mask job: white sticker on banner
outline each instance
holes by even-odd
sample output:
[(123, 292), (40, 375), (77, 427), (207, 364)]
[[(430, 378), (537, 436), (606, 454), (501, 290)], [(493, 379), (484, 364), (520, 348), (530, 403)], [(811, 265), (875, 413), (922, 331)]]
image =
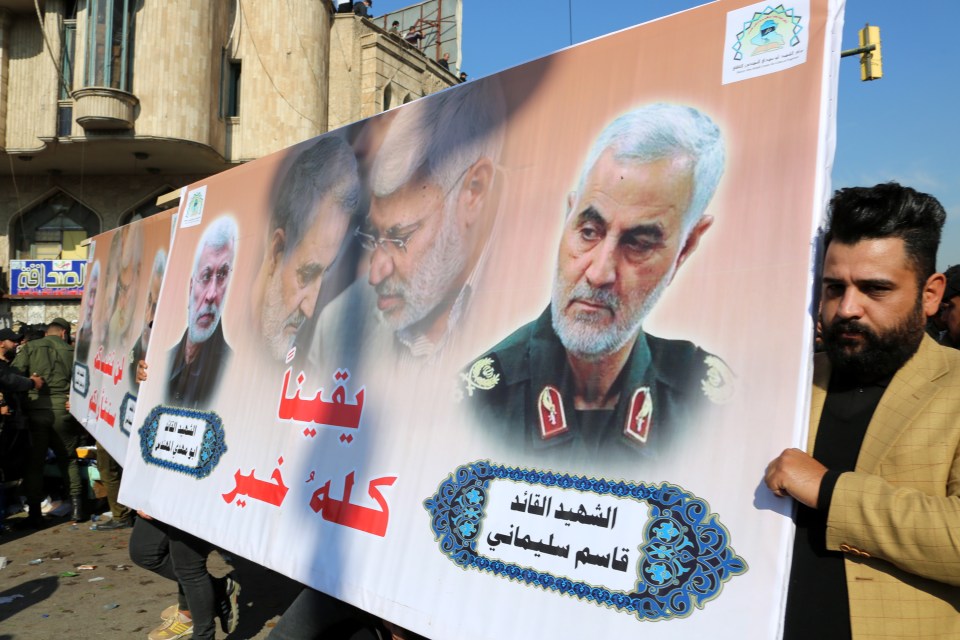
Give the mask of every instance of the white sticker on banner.
[(188, 193), (186, 206), (181, 223), (181, 228), (185, 228), (199, 225), (202, 219), (202, 215), (204, 206), (206, 191), (206, 185), (193, 190)]
[(809, 0), (799, 0), (796, 2), (777, 4), (763, 2), (729, 12), (727, 16), (723, 55), (723, 74), (722, 81), (724, 85), (777, 72), (805, 63), (809, 39)]

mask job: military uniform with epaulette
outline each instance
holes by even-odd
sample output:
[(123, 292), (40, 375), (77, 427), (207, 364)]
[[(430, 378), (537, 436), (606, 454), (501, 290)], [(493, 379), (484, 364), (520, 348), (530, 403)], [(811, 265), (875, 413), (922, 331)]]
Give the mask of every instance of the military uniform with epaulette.
[(520, 328), (460, 372), (457, 395), (470, 408), (483, 428), (509, 450), (532, 454), (540, 462), (567, 464), (601, 459), (612, 462), (654, 458), (675, 445), (681, 436), (695, 429), (704, 409), (729, 401), (733, 391), (731, 371), (721, 359), (686, 341), (661, 339), (641, 332), (615, 385), (620, 389), (615, 408), (607, 410), (577, 410), (574, 406), (573, 375), (567, 361), (566, 351), (552, 326), (549, 307), (538, 319)]

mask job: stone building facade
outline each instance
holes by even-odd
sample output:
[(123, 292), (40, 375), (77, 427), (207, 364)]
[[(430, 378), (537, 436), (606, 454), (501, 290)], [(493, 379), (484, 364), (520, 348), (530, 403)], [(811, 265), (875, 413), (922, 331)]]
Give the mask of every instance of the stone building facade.
[[(369, 20), (350, 15), (335, 15), (325, 0), (38, 0), (0, 0), (0, 266), (4, 271), (1, 288), (7, 291), (10, 260), (44, 258), (86, 258), (85, 238), (158, 211), (157, 198), (194, 181), (455, 84), (456, 76)], [(77, 321), (79, 301), (13, 298), (5, 294), (0, 301), (0, 325), (45, 322), (59, 315)]]

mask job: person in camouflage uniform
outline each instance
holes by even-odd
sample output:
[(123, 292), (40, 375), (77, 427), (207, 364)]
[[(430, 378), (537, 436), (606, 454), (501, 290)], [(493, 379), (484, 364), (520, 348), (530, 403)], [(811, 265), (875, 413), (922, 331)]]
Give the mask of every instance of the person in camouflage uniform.
[(43, 469), (48, 448), (54, 452), (62, 477), (68, 478), (74, 520), (81, 521), (86, 518), (83, 502), (83, 488), (76, 451), (83, 433), (82, 427), (67, 410), (74, 353), (73, 348), (69, 343), (70, 323), (62, 318), (55, 318), (49, 325), (43, 338), (31, 341), (24, 345), (13, 361), (12, 366), (27, 376), (43, 378), (44, 386), (28, 391), (25, 409), (31, 436), (31, 452), (24, 483), (30, 514), (30, 525), (41, 527), (40, 503), (43, 497)]

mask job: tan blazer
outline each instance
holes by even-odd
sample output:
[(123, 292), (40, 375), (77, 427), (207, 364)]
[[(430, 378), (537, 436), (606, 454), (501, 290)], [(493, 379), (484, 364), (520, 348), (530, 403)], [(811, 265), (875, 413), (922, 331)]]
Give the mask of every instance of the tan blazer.
[[(853, 472), (842, 474), (834, 490), (827, 522), (826, 548), (844, 552), (853, 640), (881, 638), (960, 638), (960, 351), (941, 346), (925, 335), (917, 353), (896, 373), (871, 419)], [(813, 450), (830, 375), (829, 363), (823, 353), (815, 357), (808, 451)]]

